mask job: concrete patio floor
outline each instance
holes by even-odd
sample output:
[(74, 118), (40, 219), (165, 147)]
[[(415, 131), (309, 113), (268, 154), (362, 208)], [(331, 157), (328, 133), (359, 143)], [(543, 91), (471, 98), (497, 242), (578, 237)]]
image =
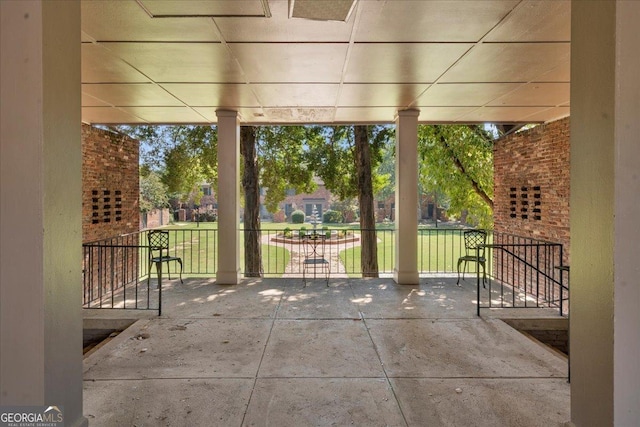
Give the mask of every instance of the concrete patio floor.
[[(400, 286), (387, 279), (332, 279), (328, 288), (320, 278), (304, 288), (300, 279), (250, 279), (237, 286), (216, 285), (213, 280), (189, 279), (182, 285), (176, 280), (164, 282), (163, 316), (142, 319), (84, 359), (84, 412), (92, 426), (486, 426), (560, 426), (570, 419), (566, 358), (511, 328), (498, 318), (504, 311), (484, 310), (481, 318), (475, 316), (475, 281), (470, 280), (457, 287), (454, 279), (422, 279), (420, 286)], [(508, 316), (553, 316), (555, 312), (518, 309)]]

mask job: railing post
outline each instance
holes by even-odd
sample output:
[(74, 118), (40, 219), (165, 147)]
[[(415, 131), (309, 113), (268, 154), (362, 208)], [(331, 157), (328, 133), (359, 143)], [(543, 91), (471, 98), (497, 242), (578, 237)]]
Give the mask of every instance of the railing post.
[[(477, 279), (477, 316), (480, 317), (480, 305), (481, 301), (480, 280), (480, 266), (478, 265), (476, 269)], [(476, 250), (476, 259), (478, 259), (479, 261), (480, 253), (480, 247), (478, 247), (474, 250)], [(489, 295), (489, 298), (491, 298), (491, 295)], [(485, 268), (486, 270), (486, 265)]]

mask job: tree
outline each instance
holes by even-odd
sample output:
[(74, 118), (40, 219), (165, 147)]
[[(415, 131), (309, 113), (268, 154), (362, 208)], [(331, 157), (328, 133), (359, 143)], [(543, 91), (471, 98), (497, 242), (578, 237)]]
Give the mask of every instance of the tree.
[(355, 151), (355, 162), (358, 187), (358, 197), (360, 213), (360, 225), (362, 230), (361, 255), (361, 266), (364, 277), (378, 277), (377, 250), (377, 238), (375, 228), (375, 220), (372, 179), (371, 151), (369, 143), (368, 132), (367, 126), (354, 126)]
[(418, 128), (421, 185), (428, 191), (441, 191), (448, 200), (448, 214), (460, 216), (466, 211), (469, 216), (468, 221), (473, 222), (484, 228), (492, 228), (493, 198), (493, 141), (488, 133), (478, 126), (456, 125), (423, 125)]
[(253, 126), (242, 126), (240, 132), (240, 149), (243, 160), (243, 166), (242, 186), (244, 190), (245, 205), (244, 214), (244, 226), (245, 230), (244, 234), (245, 254), (245, 275), (249, 277), (260, 277), (263, 272), (261, 253), (260, 212), (259, 173), (256, 145), (256, 140), (257, 128)]
[[(373, 188), (375, 183), (380, 181), (374, 173), (381, 160), (382, 147), (389, 142), (393, 135), (392, 128), (384, 126), (338, 126), (322, 128), (323, 139), (314, 139), (309, 147), (308, 154), (309, 167), (315, 171), (323, 180), (327, 188), (343, 200), (358, 196), (360, 212), (360, 227), (364, 230), (375, 230), (375, 216), (373, 206)], [(377, 240), (374, 232), (363, 232), (361, 241), (362, 249), (361, 265), (364, 275), (374, 277), (378, 276), (377, 253)]]
[(321, 138), (321, 128), (316, 126), (262, 126), (256, 128), (256, 139), (260, 182), (261, 186), (267, 189), (264, 204), (269, 212), (276, 212), (279, 204), (286, 197), (288, 189), (293, 189), (298, 193), (311, 193), (317, 188), (313, 180), (314, 174), (307, 162), (306, 155), (306, 147)]
[(140, 198), (139, 207), (141, 212), (148, 212), (155, 209), (161, 209), (168, 206), (168, 198), (166, 186), (161, 181), (160, 176), (156, 173), (143, 168), (141, 171), (139, 178), (139, 186)]
[(169, 192), (177, 195), (183, 202), (203, 182), (211, 183), (215, 188), (217, 181), (217, 128), (210, 126), (152, 126), (144, 125), (142, 126), (118, 126), (117, 130), (139, 140), (141, 144), (140, 152), (141, 162), (144, 166), (160, 175)]

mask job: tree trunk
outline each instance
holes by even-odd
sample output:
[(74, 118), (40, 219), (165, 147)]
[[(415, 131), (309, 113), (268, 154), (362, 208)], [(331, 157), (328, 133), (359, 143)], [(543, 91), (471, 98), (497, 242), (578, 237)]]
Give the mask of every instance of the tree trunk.
[(256, 140), (256, 128), (252, 126), (242, 126), (240, 136), (240, 148), (244, 163), (244, 170), (242, 179), (245, 201), (244, 217), (245, 277), (261, 277), (263, 273), (261, 254), (260, 209), (259, 178), (259, 173), (257, 161)]
[(372, 180), (370, 148), (368, 137), (367, 126), (354, 126), (355, 146), (355, 156), (356, 170), (358, 185), (358, 197), (360, 213), (360, 226), (362, 230), (361, 245), (361, 265), (363, 277), (378, 277), (377, 246), (377, 238), (375, 228), (375, 221), (374, 204)]

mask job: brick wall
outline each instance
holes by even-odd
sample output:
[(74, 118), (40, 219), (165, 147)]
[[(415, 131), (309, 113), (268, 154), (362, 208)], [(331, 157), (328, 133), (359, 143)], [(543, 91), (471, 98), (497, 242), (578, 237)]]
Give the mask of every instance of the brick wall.
[(570, 136), (569, 117), (539, 126), (529, 130), (510, 135), (495, 142), (494, 147), (494, 227), (497, 232), (514, 234), (563, 244), (564, 263), (568, 265), (570, 261), (569, 232), (570, 158)]
[(83, 163), (82, 172), (83, 204), (83, 242), (89, 242), (137, 231), (139, 227), (139, 212), (138, 141), (104, 130), (82, 124), (82, 149)]
[[(308, 194), (298, 194), (287, 196), (279, 205), (281, 210), (285, 211), (286, 205), (291, 205), (291, 210), (301, 210), (308, 216), (307, 207), (308, 204), (315, 205), (322, 205), (322, 212), (318, 211), (318, 216), (320, 220), (324, 212), (330, 208), (331, 198), (331, 193), (323, 184), (319, 183), (315, 192)], [(290, 220), (290, 216), (287, 216), (286, 220)]]
[[(139, 231), (139, 212), (138, 141), (104, 130), (82, 124), (82, 168), (83, 214), (82, 219), (83, 243), (113, 238), (120, 235)], [(97, 246), (83, 248), (84, 294), (84, 306), (97, 305), (113, 291), (132, 281), (136, 281), (139, 275), (138, 266), (138, 250), (134, 248)], [(140, 242), (137, 234), (124, 239), (113, 239), (102, 244), (116, 246), (134, 246), (147, 243)]]
[(171, 217), (169, 209), (165, 208), (166, 209), (154, 209), (150, 211), (145, 214), (140, 214), (140, 229), (151, 229), (159, 227), (169, 225)]

